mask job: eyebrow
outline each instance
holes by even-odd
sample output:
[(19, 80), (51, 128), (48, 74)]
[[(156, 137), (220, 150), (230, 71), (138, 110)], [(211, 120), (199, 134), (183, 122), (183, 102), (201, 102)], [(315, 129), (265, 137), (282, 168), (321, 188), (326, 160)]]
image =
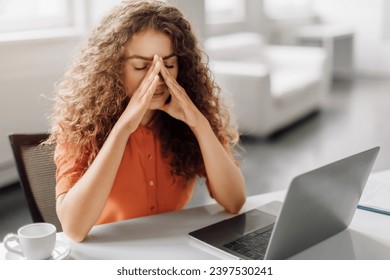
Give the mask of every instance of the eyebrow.
[[(153, 57), (148, 57), (137, 55), (131, 55), (133, 56), (128, 56), (124, 58), (125, 60), (130, 59), (139, 59), (147, 61), (153, 61)], [(178, 56), (174, 53), (171, 54), (162, 58), (164, 60), (166, 60), (173, 57)]]

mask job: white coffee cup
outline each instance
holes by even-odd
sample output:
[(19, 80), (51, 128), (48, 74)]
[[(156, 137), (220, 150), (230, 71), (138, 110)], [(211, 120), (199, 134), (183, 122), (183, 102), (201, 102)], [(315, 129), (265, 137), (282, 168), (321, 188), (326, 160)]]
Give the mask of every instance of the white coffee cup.
[[(56, 239), (56, 227), (49, 223), (32, 223), (19, 228), (17, 234), (11, 233), (7, 234), (4, 238), (3, 241), (5, 248), (9, 251), (19, 255), (26, 259), (30, 259), (41, 260), (50, 258), (55, 247)], [(20, 245), (18, 246), (11, 246), (12, 240)]]

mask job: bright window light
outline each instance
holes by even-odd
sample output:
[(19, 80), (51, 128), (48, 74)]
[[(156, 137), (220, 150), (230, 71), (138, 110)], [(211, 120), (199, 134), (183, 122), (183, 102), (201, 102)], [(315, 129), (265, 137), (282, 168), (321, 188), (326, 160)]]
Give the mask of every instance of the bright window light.
[(0, 0), (0, 32), (9, 32), (36, 29), (49, 28), (53, 28), (69, 26), (72, 22), (71, 9), (73, 1), (67, 0)]

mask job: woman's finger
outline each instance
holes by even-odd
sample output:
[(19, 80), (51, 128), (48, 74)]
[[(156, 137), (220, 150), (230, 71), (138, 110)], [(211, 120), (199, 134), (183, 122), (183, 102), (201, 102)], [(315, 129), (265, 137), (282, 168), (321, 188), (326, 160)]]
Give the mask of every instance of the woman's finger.
[(163, 63), (161, 65), (161, 73), (163, 78), (171, 93), (171, 94), (180, 99), (184, 90), (170, 74), (169, 72)]
[(159, 77), (160, 76), (156, 75), (153, 80), (150, 86), (147, 90), (147, 93), (146, 91), (145, 96), (152, 98), (152, 96), (153, 96), (159, 82)]
[(148, 70), (146, 74), (139, 87), (139, 90), (141, 94), (146, 92), (147, 90), (150, 86), (154, 79), (159, 73), (161, 68), (161, 62), (159, 61), (159, 57), (156, 55), (155, 55), (151, 66)]

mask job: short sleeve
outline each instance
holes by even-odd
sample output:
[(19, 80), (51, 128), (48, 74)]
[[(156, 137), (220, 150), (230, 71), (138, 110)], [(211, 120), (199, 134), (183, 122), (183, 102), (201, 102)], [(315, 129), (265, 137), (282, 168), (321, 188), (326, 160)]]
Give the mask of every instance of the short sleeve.
[(80, 178), (84, 172), (87, 166), (87, 161), (88, 157), (86, 153), (81, 160), (77, 161), (74, 155), (74, 149), (72, 149), (71, 145), (67, 145), (62, 143), (57, 143), (54, 155), (54, 161), (56, 165), (56, 198), (60, 195), (69, 191), (77, 182)]

